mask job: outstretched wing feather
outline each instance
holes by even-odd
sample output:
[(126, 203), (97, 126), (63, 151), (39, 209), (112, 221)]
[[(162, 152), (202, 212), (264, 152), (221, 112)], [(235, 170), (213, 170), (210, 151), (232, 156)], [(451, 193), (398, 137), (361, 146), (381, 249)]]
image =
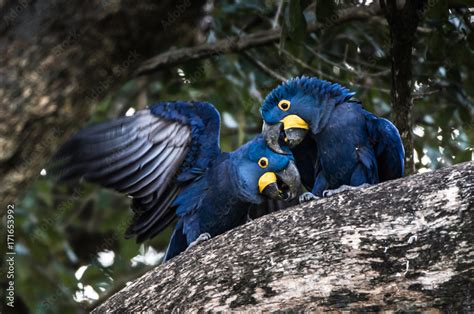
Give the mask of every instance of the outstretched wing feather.
[[(124, 117), (83, 129), (62, 146), (53, 160), (52, 172), (57, 174), (60, 179), (65, 180), (83, 177), (88, 180), (127, 194), (133, 198), (133, 208), (138, 218), (129, 229), (129, 233), (142, 235), (153, 226), (154, 232), (164, 229), (174, 218), (174, 211), (171, 207), (172, 202), (179, 192), (180, 188), (174, 179), (180, 168), (190, 148), (192, 136), (190, 126), (178, 122), (167, 120), (153, 114), (149, 110), (145, 109), (130, 117)], [(166, 221), (158, 222), (161, 217), (167, 217)]]

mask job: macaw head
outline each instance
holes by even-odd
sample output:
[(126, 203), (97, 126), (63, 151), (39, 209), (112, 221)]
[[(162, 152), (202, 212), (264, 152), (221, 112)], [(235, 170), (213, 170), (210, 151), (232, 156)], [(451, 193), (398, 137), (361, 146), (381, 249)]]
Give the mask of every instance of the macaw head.
[(260, 135), (241, 147), (232, 154), (238, 176), (238, 185), (246, 200), (253, 203), (259, 203), (263, 201), (265, 196), (269, 198), (283, 200), (290, 200), (296, 197), (300, 184), (300, 176), (295, 164), (293, 156), (291, 152), (288, 148), (284, 147), (285, 153), (281, 154), (274, 151), (268, 147), (262, 135)]
[(281, 153), (285, 153), (280, 144), (282, 140), (291, 148), (297, 145), (304, 139), (309, 129), (313, 134), (317, 134), (324, 126), (332, 111), (336, 105), (345, 101), (352, 97), (354, 93), (336, 83), (331, 83), (323, 80), (303, 76), (298, 78), (291, 79), (283, 83), (271, 91), (265, 99), (261, 108), (261, 115), (264, 121), (262, 132), (268, 145), (277, 152)]

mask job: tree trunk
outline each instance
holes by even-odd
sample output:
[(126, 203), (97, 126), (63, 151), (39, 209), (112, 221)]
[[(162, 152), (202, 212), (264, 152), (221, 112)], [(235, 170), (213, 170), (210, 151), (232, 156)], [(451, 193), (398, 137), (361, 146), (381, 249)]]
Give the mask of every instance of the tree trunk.
[[(92, 107), (109, 92), (129, 79), (140, 62), (170, 47), (178, 37), (181, 44), (192, 44), (197, 19), (203, 14), (202, 7), (205, 1), (134, 1), (128, 0), (64, 1), (7, 0), (0, 3), (0, 199), (7, 204), (13, 202), (30, 182), (38, 175), (53, 152), (72, 131), (77, 130), (88, 117)], [(0, 214), (7, 209), (2, 204)]]
[(415, 169), (413, 154), (414, 146), (413, 142), (412, 121), (412, 88), (413, 84), (412, 79), (412, 51), (414, 44), (416, 31), (424, 10), (427, 0), (412, 0), (408, 1), (390, 0), (381, 0), (380, 4), (389, 24), (391, 40), (391, 66), (392, 84), (391, 95), (393, 111), (392, 112), (393, 120), (399, 131), (402, 138), (405, 150), (405, 176), (414, 173)]
[(348, 192), (262, 217), (200, 245), (145, 274), (94, 310), (94, 313), (185, 310), (190, 311), (226, 310), (245, 311), (295, 310), (318, 311), (326, 310), (381, 311), (437, 311), (472, 312), (474, 308), (474, 262), (473, 247), (474, 161), (439, 170), (387, 182), (362, 190)]

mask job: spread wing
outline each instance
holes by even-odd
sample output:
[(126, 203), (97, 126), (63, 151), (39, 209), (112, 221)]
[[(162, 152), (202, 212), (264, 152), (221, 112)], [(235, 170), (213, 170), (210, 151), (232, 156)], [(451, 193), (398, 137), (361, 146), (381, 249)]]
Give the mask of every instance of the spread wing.
[[(63, 145), (53, 159), (53, 171), (62, 181), (82, 177), (87, 180), (128, 195), (133, 198), (132, 207), (135, 213), (134, 219), (127, 232), (127, 236), (138, 235), (138, 241), (142, 241), (160, 232), (175, 219), (175, 214), (172, 204), (183, 186), (183, 182), (176, 179), (177, 175), (188, 172), (200, 174), (195, 165), (203, 163), (196, 161), (201, 158), (203, 146), (199, 138), (210, 127), (201, 121), (202, 105), (208, 110), (212, 109), (219, 116), (211, 104), (177, 102), (175, 103), (161, 103), (140, 111), (129, 117), (124, 117), (89, 127), (80, 131)], [(211, 132), (209, 136), (215, 136), (215, 132)], [(186, 175), (188, 179), (193, 177)], [(219, 130), (217, 125), (217, 135)]]

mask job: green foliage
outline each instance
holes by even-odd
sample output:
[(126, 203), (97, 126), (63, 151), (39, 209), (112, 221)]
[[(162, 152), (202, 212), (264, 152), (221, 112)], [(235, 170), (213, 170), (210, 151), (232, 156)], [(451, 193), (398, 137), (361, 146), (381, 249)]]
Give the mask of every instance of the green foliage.
[[(17, 207), (16, 233), (17, 239), (17, 296), (32, 312), (59, 313), (83, 312), (96, 301), (77, 297), (92, 288), (102, 299), (152, 266), (139, 261), (152, 260), (153, 254), (145, 256), (146, 248), (138, 246), (133, 240), (124, 240), (123, 235), (131, 216), (128, 199), (90, 184), (56, 185), (48, 175), (37, 178)], [(283, 2), (280, 16), (275, 16), (279, 2), (225, 1), (213, 9), (211, 28), (207, 34), (208, 40), (223, 39), (232, 34), (243, 34), (271, 28), (275, 18), (283, 28), (281, 47), (273, 45), (251, 49), (249, 54), (283, 77), (303, 75), (315, 76), (340, 83), (355, 91), (366, 108), (379, 115), (390, 118), (390, 39), (386, 26), (378, 19), (348, 23), (337, 26), (327, 25), (323, 31), (306, 34), (306, 24), (316, 21), (326, 24), (335, 14), (336, 2), (318, 0), (316, 5), (308, 1), (292, 0)], [(426, 19), (417, 35), (413, 59), (414, 110), (413, 115), (417, 161), (416, 166), (419, 171), (426, 171), (471, 159), (474, 139), (473, 103), (474, 91), (474, 34), (459, 12), (446, 10), (446, 1), (435, 1), (436, 5), (429, 8)], [(165, 70), (151, 76), (132, 80), (98, 104), (91, 123), (124, 114), (131, 107), (137, 109), (160, 100), (197, 100), (208, 101), (216, 105), (222, 114), (223, 120), (221, 145), (224, 150), (232, 150), (260, 131), (261, 123), (258, 110), (265, 95), (280, 82), (256, 66), (242, 54), (223, 55)], [(159, 252), (164, 251), (172, 228), (145, 244)], [(115, 252), (112, 265), (105, 266), (99, 262), (98, 252)], [(337, 9), (354, 6), (351, 1), (338, 1)], [(83, 266), (88, 266), (82, 276), (77, 278), (75, 272)]]
[(303, 41), (306, 33), (306, 29), (307, 25), (305, 17), (303, 13), (302, 0), (290, 0), (289, 3), (288, 8), (285, 15), (285, 24), (289, 37), (295, 41), (299, 42)]

